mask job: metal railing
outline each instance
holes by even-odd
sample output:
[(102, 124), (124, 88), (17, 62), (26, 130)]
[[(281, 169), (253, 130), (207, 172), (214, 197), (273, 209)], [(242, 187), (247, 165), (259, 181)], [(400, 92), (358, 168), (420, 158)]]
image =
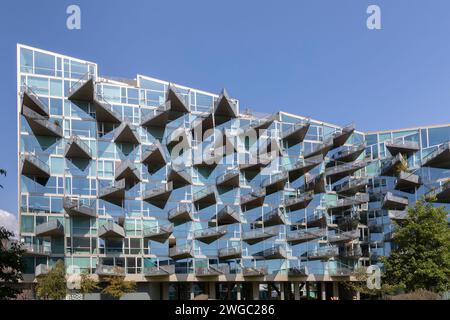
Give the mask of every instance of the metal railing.
[(226, 234), (227, 230), (226, 226), (221, 226), (217, 227), (207, 228), (199, 230), (195, 230), (193, 233), (194, 238), (197, 239), (207, 238), (209, 237), (222, 236)]
[(27, 154), (23, 154), (22, 157), (22, 162), (26, 160), (27, 161), (31, 163), (35, 166), (44, 171), (50, 175), (50, 168), (48, 164), (41, 160), (34, 154), (29, 153)]
[(450, 141), (447, 141), (437, 146), (436, 150), (435, 150), (426, 156), (423, 157), (421, 161), (423, 166), (425, 164), (437, 156), (441, 153), (447, 150), (450, 150)]
[(126, 272), (124, 267), (116, 266), (109, 265), (97, 264), (96, 269), (96, 273), (97, 275), (106, 276), (125, 276)]

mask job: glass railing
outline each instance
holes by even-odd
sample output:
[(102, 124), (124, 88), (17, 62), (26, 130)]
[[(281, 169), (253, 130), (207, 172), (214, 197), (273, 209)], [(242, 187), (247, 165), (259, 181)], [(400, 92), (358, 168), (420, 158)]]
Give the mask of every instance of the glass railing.
[(92, 73), (88, 72), (86, 73), (74, 83), (71, 86), (68, 92), (68, 96), (70, 96), (87, 82), (92, 79), (93, 80), (95, 81), (95, 77)]
[(28, 161), (37, 167), (44, 171), (50, 175), (50, 168), (48, 164), (38, 158), (36, 155), (32, 154), (24, 154), (23, 157), (23, 159)]

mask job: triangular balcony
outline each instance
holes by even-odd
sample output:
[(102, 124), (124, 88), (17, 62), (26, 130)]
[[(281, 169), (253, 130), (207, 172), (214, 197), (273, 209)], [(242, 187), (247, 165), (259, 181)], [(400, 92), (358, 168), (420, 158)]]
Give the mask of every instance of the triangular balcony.
[(126, 272), (125, 268), (120, 266), (114, 265), (109, 265), (97, 264), (96, 267), (96, 271), (95, 273), (100, 277), (124, 277), (126, 276)]
[(173, 224), (170, 224), (166, 225), (159, 225), (143, 229), (143, 238), (149, 240), (155, 241), (161, 243), (163, 243), (167, 241), (170, 236), (173, 232)]
[(206, 267), (195, 267), (195, 276), (198, 277), (217, 277), (217, 276), (229, 274), (229, 266), (227, 265), (209, 265)]
[(208, 113), (202, 114), (197, 116), (192, 123), (192, 133), (196, 141), (202, 141), (207, 138), (212, 134), (213, 134), (214, 124), (213, 114), (210, 112)]
[(172, 84), (170, 84), (167, 91), (166, 96), (166, 101), (171, 103), (170, 104), (170, 110), (175, 112), (182, 113), (189, 113), (189, 109), (188, 104), (185, 99)]
[(288, 130), (283, 131), (281, 136), (283, 141), (287, 141), (290, 143), (296, 144), (302, 142), (304, 139), (310, 126), (310, 123), (308, 122), (301, 121), (301, 122), (291, 125)]
[(21, 111), (23, 116), (26, 118), (30, 128), (36, 136), (45, 136), (61, 138), (63, 135), (62, 127), (54, 120), (50, 120), (49, 118), (38, 113), (26, 106), (23, 106)]
[(144, 267), (143, 269), (143, 273), (145, 277), (166, 277), (175, 274), (175, 265), (157, 265), (159, 266), (148, 267)]
[(252, 255), (256, 259), (271, 260), (280, 259), (286, 259), (287, 255), (286, 251), (284, 247), (280, 245), (270, 248), (266, 249)]
[(154, 172), (160, 169), (165, 166), (167, 161), (166, 154), (162, 145), (157, 140), (155, 143), (149, 146), (148, 145), (142, 146), (142, 151), (141, 162), (147, 165), (149, 169), (149, 171)]
[(309, 275), (309, 271), (307, 267), (308, 266), (302, 265), (304, 266), (294, 267), (289, 267), (287, 271), (289, 277), (304, 277)]
[(324, 228), (327, 226), (328, 222), (328, 217), (327, 213), (323, 210), (318, 210), (313, 213), (313, 214), (309, 215), (304, 218), (301, 219), (296, 223), (305, 226), (309, 228)]
[(333, 148), (333, 140), (331, 137), (326, 139), (322, 142), (318, 144), (314, 144), (311, 149), (308, 153), (304, 154), (305, 159), (321, 155), (325, 157), (329, 151)]
[(264, 156), (254, 156), (251, 154), (245, 154), (245, 159), (241, 160), (239, 157), (239, 168), (241, 172), (248, 172), (259, 171), (263, 168), (267, 166), (271, 161), (270, 157)]
[(406, 168), (407, 168), (408, 165), (406, 161), (401, 153), (400, 153), (395, 156), (389, 159), (386, 159), (381, 162), (380, 169), (380, 175), (383, 176), (393, 176), (397, 175), (399, 171), (401, 171)]
[(334, 183), (348, 176), (365, 167), (367, 162), (363, 161), (356, 161), (358, 162), (346, 163), (335, 166), (327, 168), (325, 171), (326, 180), (330, 183)]
[(167, 180), (169, 182), (173, 182), (174, 189), (183, 187), (192, 184), (192, 178), (190, 173), (190, 169), (189, 169), (183, 165), (178, 165), (172, 164), (169, 168)]
[(282, 206), (286, 209), (290, 211), (294, 211), (306, 208), (313, 199), (314, 198), (314, 194), (312, 191), (308, 191), (308, 192), (300, 194), (290, 197), (286, 197), (282, 202)]
[(298, 159), (294, 164), (290, 164), (285, 166), (285, 170), (288, 171), (289, 176), (289, 180), (290, 182), (294, 182), (295, 181), (306, 173), (308, 172), (319, 165), (323, 162), (323, 157), (321, 154), (307, 159)]
[(268, 267), (266, 266), (244, 266), (246, 267), (242, 267), (242, 272), (244, 277), (262, 277), (268, 274)]
[(328, 247), (320, 247), (312, 250), (306, 251), (303, 255), (302, 253), (301, 257), (311, 261), (318, 260), (323, 260), (323, 261), (331, 259), (339, 256), (339, 248), (337, 247), (330, 247), (326, 246)]
[(448, 181), (443, 182), (437, 187), (434, 188), (427, 193), (425, 195), (425, 199), (429, 201), (435, 201), (439, 203), (450, 203), (450, 180), (446, 180)]
[(382, 209), (391, 210), (404, 210), (405, 208), (408, 204), (409, 203), (408, 198), (397, 196), (390, 192), (387, 192), (384, 197), (381, 204)]
[(260, 188), (253, 190), (247, 194), (244, 195), (240, 197), (240, 204), (243, 211), (246, 211), (263, 205), (266, 194), (265, 189), (263, 188)]
[(415, 193), (418, 188), (422, 185), (422, 181), (420, 176), (412, 173), (401, 171), (397, 176), (395, 184), (395, 189), (398, 190), (409, 193)]
[(302, 243), (308, 242), (326, 236), (326, 232), (327, 233), (325, 229), (319, 229), (317, 230), (296, 230), (291, 232), (286, 235), (286, 241), (291, 245), (296, 245)]
[(50, 178), (50, 168), (45, 162), (41, 160), (36, 156), (32, 154), (23, 154), (21, 157), (21, 167), (20, 171), (22, 175), (43, 178)]
[(354, 124), (351, 124), (332, 134), (333, 142), (333, 148), (336, 148), (341, 146), (345, 144), (347, 140), (348, 140), (355, 130), (355, 128)]
[(255, 228), (261, 228), (262, 226), (267, 227), (286, 224), (286, 219), (285, 215), (281, 209), (279, 208), (275, 208), (262, 216), (258, 218), (252, 223)]
[(326, 181), (324, 173), (319, 173), (321, 174), (311, 175), (307, 174), (305, 177), (305, 183), (302, 187), (301, 189), (303, 192), (312, 191), (316, 194), (325, 193), (326, 191)]
[(450, 169), (450, 142), (446, 142), (442, 144), (441, 144), (433, 151), (427, 155), (422, 158), (422, 166), (425, 167), (432, 167), (446, 169)]
[(116, 128), (113, 140), (116, 143), (122, 143), (139, 144), (140, 142), (137, 131), (137, 128), (133, 125), (127, 122), (123, 122), (118, 126), (120, 127)]
[(186, 223), (194, 220), (193, 216), (192, 215), (192, 209), (190, 204), (184, 203), (179, 203), (176, 207), (168, 211), (168, 220), (176, 225), (178, 225)]
[(221, 226), (219, 227), (215, 227), (198, 230), (194, 231), (193, 235), (194, 239), (207, 244), (210, 244), (215, 241), (224, 236), (227, 232), (226, 226)]
[(283, 190), (287, 181), (288, 181), (288, 172), (284, 171), (281, 172), (272, 174), (261, 182), (261, 188), (265, 188), (266, 192), (266, 196), (276, 192)]
[(96, 113), (96, 121), (98, 122), (117, 123), (121, 123), (121, 116), (116, 112), (111, 104), (105, 100), (103, 96), (99, 94), (96, 94), (93, 103), (95, 107)]
[(98, 237), (104, 239), (120, 239), (125, 238), (125, 232), (123, 227), (113, 221), (107, 221), (106, 223), (100, 226), (99, 225), (98, 233)]
[(64, 227), (62, 223), (58, 220), (56, 219), (52, 219), (47, 222), (37, 225), (35, 231), (35, 235), (38, 237), (63, 237), (64, 235)]
[(351, 208), (355, 206), (358, 206), (369, 202), (370, 201), (370, 197), (368, 193), (357, 193), (353, 196), (330, 201), (326, 204), (327, 210), (331, 211), (334, 213), (341, 212)]
[(238, 259), (242, 257), (242, 251), (241, 247), (226, 247), (218, 250), (218, 258), (222, 261), (224, 261), (234, 259)]
[(245, 135), (251, 136), (253, 131), (256, 135), (256, 137), (259, 137), (261, 132), (259, 131), (263, 131), (270, 127), (273, 123), (275, 121), (279, 118), (279, 114), (277, 113), (265, 117), (260, 119), (252, 119), (250, 123), (246, 126), (241, 128), (240, 133), (240, 135), (246, 136)]
[(169, 248), (169, 257), (176, 261), (189, 258), (193, 258), (194, 257), (194, 253), (191, 245), (184, 245), (180, 246), (177, 246)]
[(173, 190), (173, 185), (172, 181), (161, 185), (148, 190), (143, 191), (143, 200), (161, 209), (163, 209), (165, 206)]
[(353, 195), (358, 192), (364, 192), (369, 182), (370, 181), (366, 178), (350, 178), (350, 179), (340, 184), (335, 186), (334, 189), (338, 194), (348, 196)]
[(168, 122), (169, 122), (170, 108), (171, 107), (170, 102), (166, 102), (166, 103), (160, 106), (155, 109), (149, 110), (145, 109), (145, 113), (141, 110), (142, 117), (141, 122), (141, 126), (149, 128), (155, 127), (158, 128), (165, 128)]
[(69, 90), (68, 95), (68, 99), (72, 101), (76, 101), (93, 102), (95, 95), (95, 85), (94, 76), (88, 73), (86, 73), (83, 77), (78, 80)]
[(66, 143), (65, 152), (64, 154), (66, 158), (73, 159), (92, 159), (92, 156), (91, 151), (88, 145), (84, 142), (77, 136), (71, 136), (68, 142)]
[(203, 149), (201, 154), (200, 154), (194, 158), (193, 162), (193, 166), (197, 168), (208, 168), (213, 169), (220, 163), (224, 156), (224, 150), (221, 146), (221, 148), (216, 148), (208, 146)]
[(95, 207), (94, 207), (83, 202), (78, 199), (67, 197), (65, 197), (63, 201), (63, 207), (69, 216), (74, 217), (78, 217), (95, 218), (96, 216), (96, 212)]
[(216, 185), (219, 187), (223, 187), (236, 188), (240, 186), (240, 173), (239, 169), (234, 168), (236, 169), (231, 169), (227, 170), (222, 174), (216, 178)]
[(126, 182), (124, 178), (122, 180), (114, 182), (113, 183), (112, 185), (104, 187), (99, 190), (99, 194), (98, 197), (109, 202), (120, 205), (124, 199), (125, 197)]
[(210, 227), (227, 225), (231, 224), (240, 223), (240, 219), (239, 212), (233, 208), (227, 205), (226, 205), (215, 215), (214, 215), (208, 223)]
[(395, 140), (385, 141), (385, 145), (389, 152), (394, 156), (400, 153), (405, 154), (410, 154), (419, 151), (420, 149), (419, 143), (414, 141), (407, 141), (403, 139), (393, 139)]
[(186, 149), (191, 147), (192, 143), (191, 137), (189, 129), (181, 127), (177, 128), (169, 134), (166, 138), (166, 145), (169, 150), (172, 150), (176, 145), (180, 145), (181, 147)]
[(128, 182), (130, 182), (135, 183), (140, 181), (141, 179), (139, 171), (136, 167), (134, 163), (127, 159), (127, 160), (120, 162), (115, 171), (115, 181), (124, 179)]
[(259, 229), (248, 231), (243, 232), (242, 235), (242, 241), (246, 242), (247, 244), (252, 245), (263, 241), (271, 238), (277, 235), (278, 235), (278, 229), (271, 227), (273, 228), (267, 228)]
[(32, 88), (26, 85), (24, 85), (23, 91), (21, 94), (21, 104), (22, 110), (26, 107), (27, 107), (36, 113), (44, 117), (48, 118), (49, 116), (49, 109), (47, 105), (43, 102), (33, 90)]
[(366, 148), (366, 144), (364, 143), (359, 145), (353, 146), (346, 146), (342, 148), (343, 149), (335, 153), (330, 158), (338, 162), (352, 162), (358, 159), (359, 156), (364, 152)]
[(194, 205), (200, 209), (203, 209), (217, 203), (216, 194), (216, 190), (215, 186), (210, 186), (206, 188), (201, 190), (194, 193), (192, 199)]
[[(214, 115), (217, 117), (235, 118), (238, 116), (238, 112), (236, 103), (232, 101), (228, 95), (227, 90), (223, 89), (220, 96), (219, 97), (216, 101), (214, 105)], [(221, 123), (216, 123), (216, 125), (220, 124)]]
[(360, 231), (361, 230), (357, 229), (355, 230), (344, 232), (338, 232), (332, 235), (328, 235), (328, 242), (334, 244), (341, 244), (350, 242), (359, 239), (360, 235)]

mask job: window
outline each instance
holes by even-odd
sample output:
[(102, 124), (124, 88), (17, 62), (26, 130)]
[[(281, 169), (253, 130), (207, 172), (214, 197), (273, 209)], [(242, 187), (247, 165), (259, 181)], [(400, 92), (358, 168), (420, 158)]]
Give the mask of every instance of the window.
[(430, 128), (428, 129), (429, 139), (429, 146), (433, 146), (441, 144), (447, 141), (449, 141), (450, 133), (450, 127), (440, 127), (438, 128)]
[(21, 72), (32, 73), (33, 71), (33, 53), (31, 50), (23, 48), (21, 48), (20, 53), (20, 60)]
[(53, 76), (55, 75), (55, 58), (54, 56), (43, 53), (36, 51), (35, 52), (35, 73), (44, 75)]
[(21, 218), (21, 232), (26, 233), (33, 233), (34, 231), (34, 217), (32, 216), (28, 216), (22, 215)]

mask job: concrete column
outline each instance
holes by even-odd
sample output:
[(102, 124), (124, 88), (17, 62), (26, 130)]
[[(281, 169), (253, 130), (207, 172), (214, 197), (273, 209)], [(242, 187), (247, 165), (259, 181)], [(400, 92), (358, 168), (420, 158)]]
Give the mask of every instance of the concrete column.
[(195, 296), (194, 289), (194, 284), (192, 283), (190, 283), (190, 300), (194, 300)]
[(161, 283), (161, 291), (162, 297), (161, 295), (161, 300), (168, 300), (169, 298), (169, 284), (168, 282), (165, 282)]
[(237, 300), (241, 300), (242, 298), (241, 296), (242, 284), (238, 283), (237, 285), (236, 283), (237, 293)]
[(252, 288), (253, 300), (259, 300), (259, 282), (252, 282)]
[(294, 287), (294, 300), (300, 300), (300, 289), (298, 281), (293, 283)]
[(286, 283), (282, 282), (278, 283), (280, 284), (279, 288), (280, 292), (280, 300), (285, 300), (286, 296), (285, 298), (285, 291)]
[(326, 282), (321, 282), (320, 284), (321, 296), (321, 300), (326, 300)]
[(306, 282), (305, 287), (306, 293), (306, 297), (309, 298), (310, 296), (310, 287), (309, 282)]
[(331, 283), (333, 284), (333, 297), (335, 300), (339, 300), (339, 284), (340, 283), (336, 282)]
[(215, 282), (210, 282), (209, 285), (209, 295), (208, 293), (209, 299), (211, 299), (215, 300), (216, 298), (216, 289)]

